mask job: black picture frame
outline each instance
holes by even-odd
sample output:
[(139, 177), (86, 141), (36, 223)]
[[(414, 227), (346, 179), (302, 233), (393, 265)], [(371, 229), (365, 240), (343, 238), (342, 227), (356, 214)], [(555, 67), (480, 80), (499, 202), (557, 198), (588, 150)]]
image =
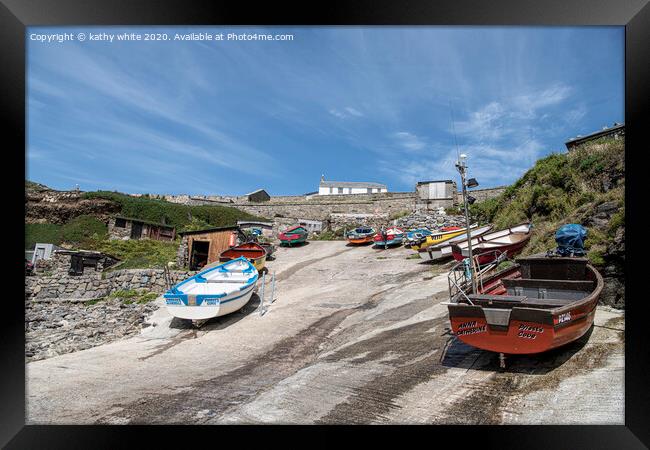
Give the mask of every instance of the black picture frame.
[[(649, 349), (644, 312), (648, 301), (643, 294), (643, 204), (644, 152), (648, 151), (643, 141), (650, 94), (648, 89), (649, 67), (647, 54), (650, 47), (650, 7), (647, 0), (610, 1), (596, 0), (513, 0), (481, 1), (460, 0), (435, 2), (424, 0), (395, 1), (373, 0), (310, 2), (283, 1), (251, 3), (230, 1), (80, 0), (2, 0), (0, 7), (0, 81), (4, 98), (2, 111), (6, 154), (18, 155), (13, 162), (17, 167), (6, 165), (5, 178), (14, 201), (11, 214), (13, 228), (5, 232), (24, 236), (24, 225), (18, 221), (21, 200), (14, 187), (24, 186), (25, 161), (18, 150), (25, 147), (25, 27), (39, 25), (319, 25), (529, 25), (533, 26), (604, 25), (625, 26), (626, 203), (628, 245), (626, 259), (625, 426), (516, 426), (462, 427), (446, 426), (405, 428), (401, 427), (357, 427), (354, 431), (368, 432), (378, 439), (412, 437), (413, 432), (435, 439), (422, 441), (424, 445), (442, 442), (444, 437), (452, 438), (448, 445), (517, 448), (643, 448), (650, 445), (650, 390), (647, 385)], [(2, 375), (0, 402), (0, 445), (10, 448), (111, 448), (135, 446), (134, 437), (145, 437), (147, 444), (159, 439), (169, 445), (180, 443), (193, 445), (197, 440), (208, 439), (215, 445), (234, 445), (215, 440), (229, 433), (231, 438), (250, 439), (250, 429), (246, 427), (200, 427), (168, 426), (25, 426), (25, 415), (24, 305), (18, 293), (5, 296), (0, 348)], [(319, 444), (340, 445), (341, 434), (331, 435), (332, 427), (268, 427), (254, 428), (259, 435), (279, 431), (292, 436), (292, 445), (309, 445), (311, 441), (301, 440), (305, 432), (320, 432)], [(6, 280), (19, 280), (18, 264), (5, 271)], [(12, 251), (23, 253), (19, 239), (8, 239)]]

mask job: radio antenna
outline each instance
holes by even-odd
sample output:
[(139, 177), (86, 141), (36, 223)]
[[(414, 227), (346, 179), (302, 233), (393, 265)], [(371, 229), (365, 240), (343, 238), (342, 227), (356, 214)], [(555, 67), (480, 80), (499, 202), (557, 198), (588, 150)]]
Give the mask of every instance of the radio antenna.
[(461, 159), (460, 158), (459, 148), (458, 145), (457, 138), (455, 130), (455, 123), (453, 114), (453, 110), (452, 106), (451, 99), (449, 99), (449, 104), (451, 119), (453, 135), (454, 135), (454, 140), (457, 152), (457, 160)]

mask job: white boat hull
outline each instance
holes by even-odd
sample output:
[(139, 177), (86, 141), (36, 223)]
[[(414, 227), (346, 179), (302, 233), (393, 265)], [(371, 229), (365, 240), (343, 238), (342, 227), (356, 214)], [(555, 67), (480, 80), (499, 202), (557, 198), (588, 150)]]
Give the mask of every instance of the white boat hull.
[(196, 321), (209, 319), (232, 313), (242, 308), (251, 299), (258, 277), (258, 272), (252, 263), (242, 256), (236, 259), (206, 269), (176, 285), (164, 294), (167, 310), (174, 317)]
[(171, 315), (182, 319), (195, 320), (205, 320), (229, 314), (238, 311), (250, 301), (254, 290), (254, 285), (246, 291), (238, 295), (233, 295), (232, 298), (219, 299), (215, 305), (209, 304), (205, 300), (200, 306), (191, 306), (172, 304), (166, 304), (167, 309)]

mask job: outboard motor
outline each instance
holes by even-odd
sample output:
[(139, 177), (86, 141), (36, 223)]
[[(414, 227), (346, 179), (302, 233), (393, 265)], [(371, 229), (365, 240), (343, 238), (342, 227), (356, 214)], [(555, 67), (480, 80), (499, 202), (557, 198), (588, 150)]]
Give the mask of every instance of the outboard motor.
[(584, 256), (586, 253), (584, 249), (584, 241), (587, 235), (587, 230), (579, 224), (569, 224), (561, 226), (556, 232), (555, 237), (557, 247), (554, 252), (556, 256)]

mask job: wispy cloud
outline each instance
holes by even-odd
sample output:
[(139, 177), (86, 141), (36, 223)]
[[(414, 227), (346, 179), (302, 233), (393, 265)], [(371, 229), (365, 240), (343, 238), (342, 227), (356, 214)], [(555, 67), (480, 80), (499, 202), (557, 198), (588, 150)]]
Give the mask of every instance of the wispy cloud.
[(415, 151), (423, 149), (427, 144), (417, 136), (409, 132), (403, 131), (399, 132), (395, 133), (391, 136), (397, 141), (398, 146), (407, 150)]
[[(623, 119), (622, 65), (610, 62), (622, 50), (623, 33), (610, 28), (582, 30), (451, 28), (284, 27), (271, 30), (296, 34), (294, 42), (230, 42), (223, 46), (199, 42), (169, 42), (161, 46), (135, 42), (106, 45), (73, 42), (52, 47), (28, 41), (28, 166), (36, 181), (69, 182), (57, 175), (97, 180), (95, 186), (140, 186), (140, 191), (242, 193), (263, 187), (278, 195), (313, 191), (322, 172), (350, 180), (379, 179), (397, 190), (410, 190), (418, 180), (455, 177), (456, 144), (469, 156), (470, 169), (483, 185), (511, 182), (540, 156), (563, 147), (564, 139)], [(250, 31), (269, 32), (263, 27), (248, 27)], [(159, 29), (174, 33), (179, 28)]]
[(329, 111), (330, 114), (341, 119), (345, 119), (353, 117), (362, 117), (365, 115), (358, 110), (352, 107), (345, 107), (343, 108), (331, 108)]

